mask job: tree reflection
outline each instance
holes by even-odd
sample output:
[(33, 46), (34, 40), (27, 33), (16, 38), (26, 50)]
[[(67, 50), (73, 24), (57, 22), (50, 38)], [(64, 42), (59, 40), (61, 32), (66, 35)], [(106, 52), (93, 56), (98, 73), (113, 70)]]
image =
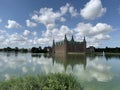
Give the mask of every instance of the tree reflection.
[(115, 55), (107, 54), (105, 56), (106, 60), (112, 60), (114, 58), (118, 59), (119, 61), (120, 59), (120, 55), (114, 54)]

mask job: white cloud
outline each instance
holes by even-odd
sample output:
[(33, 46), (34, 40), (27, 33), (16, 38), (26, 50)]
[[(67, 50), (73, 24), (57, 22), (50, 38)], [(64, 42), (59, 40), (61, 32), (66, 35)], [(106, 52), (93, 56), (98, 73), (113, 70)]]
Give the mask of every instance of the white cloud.
[(0, 35), (7, 35), (7, 32), (4, 30), (0, 30)]
[[(49, 38), (39, 38), (38, 40), (37, 38), (37, 43), (40, 44), (47, 45), (45, 44), (50, 45), (50, 41), (51, 42)], [(46, 44), (46, 42), (47, 42), (47, 43)]]
[[(64, 25), (63, 25), (59, 28), (61, 29), (55, 28), (51, 30), (45, 30), (47, 31), (43, 32), (42, 36), (44, 37), (42, 38), (48, 38), (50, 42), (51, 41), (50, 45), (51, 44), (54, 37), (55, 41), (60, 41), (64, 39), (65, 34), (67, 34), (68, 39), (70, 39), (70, 37), (73, 33), (72, 29), (71, 31), (70, 28)], [(47, 45), (47, 42), (46, 43)]]
[[(110, 38), (109, 33), (112, 31), (113, 27), (105, 23), (98, 23), (95, 25), (90, 24), (92, 23), (78, 23), (76, 26), (76, 27), (71, 28), (68, 26), (61, 23), (67, 21), (67, 17), (66, 19), (67, 14), (68, 14), (73, 17), (77, 16), (78, 14), (77, 9), (71, 5), (67, 3), (65, 6), (60, 7), (60, 9), (56, 11), (53, 10), (53, 8), (41, 8), (40, 11), (35, 11), (31, 18), (27, 20), (26, 21), (26, 25), (29, 27), (34, 27), (39, 23), (43, 24), (46, 28), (46, 30), (42, 31), (42, 36), (41, 34), (39, 38), (37, 35), (37, 33), (36, 31), (32, 31), (26, 30), (21, 35), (17, 33), (12, 34), (5, 37), (3, 35), (4, 31), (0, 31), (0, 36), (1, 34), (0, 41), (2, 41), (4, 45), (5, 44), (9, 45), (17, 43), (21, 45), (30, 45), (34, 44), (43, 45), (51, 45), (54, 37), (55, 41), (60, 41), (64, 39), (64, 35), (67, 34), (67, 38), (70, 40), (71, 39), (71, 35), (73, 34), (75, 38), (75, 40), (79, 41), (83, 40), (83, 37), (86, 36), (88, 46), (91, 45), (97, 46), (101, 44), (101, 40), (105, 40)], [(103, 8), (101, 2), (101, 0), (90, 0), (81, 11), (81, 14), (84, 18), (89, 19), (94, 19), (103, 15), (106, 10), (106, 8)], [(7, 24), (6, 28), (20, 28), (21, 26), (20, 24), (13, 20), (8, 20), (8, 26)], [(27, 37), (28, 35), (32, 35), (31, 37)], [(31, 20), (34, 20), (32, 23)], [(35, 21), (35, 24), (34, 22)]]
[(37, 35), (37, 32), (35, 31), (31, 33), (35, 36)]
[(49, 24), (46, 26), (47, 30), (51, 30), (55, 28), (55, 24)]
[(27, 27), (36, 27), (38, 25), (36, 23), (29, 21), (31, 20), (26, 20), (26, 23)]
[(82, 38), (84, 36), (88, 37), (87, 38), (87, 43), (88, 41), (89, 45), (94, 45), (94, 43), (96, 47), (97, 46), (100, 44), (101, 40), (105, 40), (110, 38), (109, 33), (113, 30), (112, 26), (109, 25), (104, 23), (97, 23), (94, 27), (92, 24), (88, 23), (79, 23), (75, 29), (74, 29), (76, 33), (75, 35), (77, 40), (79, 41), (81, 37)]
[(13, 20), (8, 20), (8, 25), (4, 26), (9, 29), (14, 28), (20, 28), (22, 26), (20, 24)]
[(54, 24), (57, 19), (58, 21), (61, 16), (62, 15), (58, 12), (53, 12), (53, 9), (51, 8), (41, 8), (39, 12), (39, 14), (36, 14), (32, 16), (32, 19), (36, 21), (37, 22), (41, 23), (45, 25), (52, 24)]
[(51, 25), (53, 24), (49, 24), (49, 26), (48, 26), (46, 31), (42, 32), (42, 36), (41, 38), (37, 38), (33, 41), (36, 43), (47, 45), (51, 45), (52, 43), (53, 37), (55, 40), (56, 41), (62, 41), (64, 39), (64, 35), (67, 34), (67, 38), (70, 40), (71, 39), (71, 35), (74, 35), (75, 36), (75, 40), (78, 41), (82, 41), (84, 36), (86, 36), (87, 43), (87, 47), (88, 46), (92, 45), (97, 47), (102, 44), (101, 43), (102, 40), (106, 40), (110, 39), (110, 37), (109, 33), (113, 30), (112, 26), (109, 25), (104, 23), (97, 23), (94, 27), (92, 24), (88, 23), (79, 23), (75, 28), (74, 27), (72, 31), (68, 26), (63, 25), (59, 28), (57, 28), (53, 26)]
[(10, 35), (8, 33), (7, 36), (4, 36), (0, 38), (4, 40), (2, 41), (1, 39), (1, 45), (10, 46), (16, 46), (16, 43), (18, 47), (19, 46), (23, 45), (28, 44), (27, 42), (27, 38), (26, 38), (23, 36), (17, 33), (14, 33)]
[(82, 10), (81, 8), (80, 14), (83, 18), (92, 20), (98, 17), (100, 17), (106, 12), (106, 8), (103, 8), (102, 5), (101, 0), (90, 0), (85, 6)]
[(24, 36), (28, 36), (31, 32), (28, 30), (24, 30), (23, 34)]
[(8, 35), (8, 33), (4, 30), (0, 30), (0, 39), (1, 45), (3, 43)]
[(23, 36), (18, 34), (19, 33), (13, 33), (15, 34), (10, 35), (8, 39), (10, 39), (8, 40), (12, 42), (13, 41), (25, 41), (26, 40), (24, 36), (23, 38)]
[(67, 13), (69, 9), (70, 4), (67, 3), (65, 6), (60, 7), (61, 14), (63, 15)]
[(20, 34), (16, 33), (11, 34), (11, 35), (6, 32), (7, 31), (1, 30), (0, 31), (0, 38), (1, 46), (0, 44), (1, 47), (6, 46), (16, 46), (16, 43), (18, 47), (19, 46), (24, 45), (22, 46), (30, 44), (32, 44), (28, 41), (30, 40), (26, 37), (23, 37), (29, 34), (29, 31), (27, 30), (24, 31), (24, 36)]
[(41, 38), (43, 37), (39, 38), (35, 37), (34, 39), (27, 40), (27, 44), (28, 43), (32, 45), (42, 45), (40, 46), (44, 45), (45, 47), (46, 43), (47, 41), (47, 45), (51, 44), (48, 42), (52, 42), (47, 38)]
[(65, 22), (67, 20), (65, 18), (61, 17), (60, 20), (61, 22)]
[(45, 24), (43, 25), (47, 26), (48, 24), (52, 24), (56, 25), (56, 21), (65, 22), (66, 20), (64, 16), (68, 13), (72, 16), (77, 16), (78, 14), (77, 9), (76, 9), (71, 5), (67, 3), (65, 6), (60, 7), (60, 10), (56, 11), (53, 10), (53, 8), (48, 8), (44, 7), (46, 8), (41, 8), (40, 11), (36, 11), (32, 17), (30, 18), (39, 23)]
[(3, 42), (5, 38), (4, 36), (0, 36), (0, 42)]
[(72, 17), (73, 16), (77, 16), (78, 15), (77, 10), (78, 9), (76, 9), (72, 6), (69, 7), (69, 11)]
[(33, 20), (39, 23), (41, 23), (45, 25), (46, 29), (47, 30), (42, 32), (42, 37), (37, 39), (33, 40), (36, 44), (38, 41), (45, 44), (48, 44), (48, 40), (51, 41), (52, 41), (54, 37), (57, 41), (63, 40), (65, 34), (67, 34), (67, 35), (69, 39), (69, 36), (73, 33), (68, 26), (63, 25), (59, 27), (58, 26), (56, 23), (57, 22), (65, 22), (66, 20), (67, 19), (63, 16), (66, 15), (68, 12), (71, 16), (75, 16), (78, 15), (77, 10), (78, 9), (76, 9), (71, 5), (67, 3), (65, 6), (60, 7), (60, 10), (56, 11), (53, 11), (53, 8), (41, 8), (39, 12), (37, 10), (31, 18)]
[(88, 23), (80, 23), (76, 26), (78, 27), (74, 30), (80, 33), (79, 34), (79, 35), (86, 36), (92, 36), (102, 33), (107, 34), (112, 31), (112, 26), (109, 25), (104, 23), (97, 23), (94, 27), (92, 24)]

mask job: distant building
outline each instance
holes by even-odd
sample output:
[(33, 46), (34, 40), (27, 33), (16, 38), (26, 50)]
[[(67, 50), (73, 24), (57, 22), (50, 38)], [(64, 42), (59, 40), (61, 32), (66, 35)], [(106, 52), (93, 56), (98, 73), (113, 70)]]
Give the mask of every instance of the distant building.
[(49, 45), (48, 47), (44, 47), (43, 51), (45, 52), (52, 53), (52, 49)]
[(65, 37), (63, 41), (59, 42), (54, 43), (56, 42), (53, 40), (53, 46), (52, 47), (53, 53), (60, 53), (64, 54), (71, 53), (86, 53), (86, 43), (85, 36), (82, 42), (78, 42), (74, 41), (73, 35), (72, 38), (69, 42), (67, 39), (66, 34)]
[(87, 48), (87, 53), (94, 53), (95, 51), (95, 47), (93, 46), (91, 46)]

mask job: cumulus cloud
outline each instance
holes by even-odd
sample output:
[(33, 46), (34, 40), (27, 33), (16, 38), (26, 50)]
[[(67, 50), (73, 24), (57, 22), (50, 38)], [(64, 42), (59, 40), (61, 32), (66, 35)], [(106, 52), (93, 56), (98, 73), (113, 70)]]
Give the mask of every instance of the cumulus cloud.
[(112, 31), (112, 26), (109, 25), (104, 23), (97, 23), (94, 27), (92, 24), (88, 23), (79, 23), (76, 28), (75, 31), (76, 31), (80, 34), (79, 35), (89, 36), (93, 36), (101, 33), (106, 34), (107, 34)]
[(44, 7), (46, 8), (41, 8), (40, 11), (36, 11), (32, 17), (30, 18), (37, 22), (44, 24), (46, 26), (49, 24), (55, 24), (56, 20), (57, 21), (63, 22), (67, 20), (65, 19), (64, 14), (65, 16), (68, 12), (71, 16), (77, 16), (78, 14), (77, 9), (76, 9), (71, 5), (67, 3), (65, 6), (60, 7), (60, 10), (56, 11), (53, 10), (53, 8), (48, 8)]
[(61, 16), (59, 12), (53, 12), (53, 9), (51, 8), (41, 8), (38, 15), (36, 14), (32, 16), (32, 19), (36, 21), (37, 22), (41, 23), (45, 25), (52, 24), (54, 24), (56, 20), (58, 20)]
[(77, 10), (78, 9), (76, 9), (72, 6), (69, 7), (69, 11), (72, 17), (73, 16), (77, 16), (78, 15)]
[(9, 34), (4, 30), (0, 30), (0, 38), (1, 46), (0, 44), (1, 47), (6, 46), (12, 46), (10, 45), (14, 46), (15, 45), (16, 47), (16, 42), (18, 46), (20, 46), (24, 45), (22, 46), (27, 45), (32, 43), (28, 41), (30, 40), (26, 37), (25, 36), (29, 35), (30, 32), (27, 30), (26, 30), (23, 32), (24, 36), (20, 34), (17, 33)]
[(61, 14), (63, 15), (67, 13), (69, 9), (70, 5), (70, 4), (67, 3), (65, 6), (60, 7)]
[(40, 39), (36, 39), (37, 44), (46, 45), (46, 41), (47, 42), (49, 46), (51, 42), (49, 38), (38, 38)]
[(45, 44), (47, 43), (48, 45), (48, 40), (51, 41), (52, 41), (54, 37), (56, 40), (57, 41), (63, 40), (65, 33), (66, 35), (67, 33), (68, 39), (73, 32), (68, 26), (63, 25), (59, 27), (57, 26), (56, 22), (65, 22), (66, 20), (67, 19), (63, 16), (66, 15), (68, 12), (72, 17), (73, 15), (73, 17), (78, 15), (77, 9), (76, 9), (71, 5), (67, 3), (65, 6), (60, 7), (60, 10), (56, 11), (53, 10), (53, 8), (48, 8), (44, 7), (46, 8), (41, 8), (40, 11), (36, 11), (32, 17), (30, 18), (36, 22), (41, 23), (44, 25), (45, 25), (46, 29), (47, 30), (42, 32), (42, 37), (38, 39), (33, 40), (36, 44), (36, 42), (40, 42)]
[(35, 36), (37, 35), (37, 32), (35, 31), (31, 33)]
[(68, 3), (64, 6), (60, 7), (60, 11), (62, 15), (64, 15), (69, 12), (71, 16), (77, 16), (78, 14), (77, 9), (76, 9), (71, 5)]
[(1, 45), (3, 47), (2, 45), (7, 46), (16, 46), (17, 43), (17, 46), (27, 45), (28, 44), (27, 41), (28, 39), (25, 37), (17, 33), (14, 33), (10, 35), (9, 34), (6, 36), (1, 37)]
[[(109, 34), (112, 30), (113, 29), (112, 26), (105, 23), (98, 23), (95, 25), (90, 24), (92, 23), (79, 23), (75, 26), (71, 28), (65, 24), (64, 26), (63, 22), (68, 22), (69, 20), (65, 17), (69, 14), (72, 18), (79, 15), (76, 8), (73, 6), (67, 3), (67, 4), (59, 8), (61, 9), (54, 11), (53, 8), (49, 8), (45, 7), (46, 8), (42, 8), (38, 11), (35, 11), (31, 17), (31, 19), (26, 20), (26, 26), (29, 27), (33, 27), (37, 26), (38, 23), (43, 25), (47, 28), (41, 32), (43, 34), (38, 37), (37, 32), (38, 31), (34, 31), (24, 30), (22, 34), (15, 33), (10, 35), (6, 35), (6, 37), (3, 36), (4, 31), (0, 31), (0, 36), (1, 34), (0, 41), (1, 42), (3, 42), (3, 44), (15, 44), (16, 42), (20, 44), (21, 45), (25, 45), (29, 44), (30, 45), (35, 44), (47, 46), (45, 45), (52, 45), (52, 40), (55, 39), (55, 41), (60, 41), (64, 39), (64, 35), (67, 34), (67, 38), (70, 40), (71, 39), (71, 35), (74, 35), (75, 39), (75, 40), (79, 41), (83, 40), (83, 37), (86, 36), (87, 43), (88, 47), (90, 45), (99, 46), (101, 41), (104, 40), (110, 39), (110, 35)], [(107, 9), (102, 7), (101, 0), (90, 0), (81, 11), (80, 14), (86, 19), (94, 19), (101, 16), (105, 13), (106, 10)], [(6, 28), (10, 29), (11, 28), (20, 28), (21, 26), (20, 24), (13, 20), (8, 20), (8, 25), (6, 25)], [(27, 37), (28, 35), (32, 35), (31, 37)], [(31, 21), (32, 19), (33, 21), (33, 22)]]
[(0, 30), (0, 39), (1, 45), (3, 43), (8, 35), (8, 33), (4, 30)]
[(104, 23), (97, 23), (94, 27), (92, 24), (88, 23), (79, 23), (75, 29), (73, 30), (77, 33), (75, 35), (77, 40), (79, 41), (81, 37), (86, 36), (87, 37), (87, 41), (88, 41), (90, 45), (94, 45), (94, 43), (96, 47), (97, 46), (99, 45), (101, 40), (105, 40), (110, 39), (109, 33), (113, 30), (112, 26)]
[(36, 27), (38, 25), (36, 23), (29, 21), (31, 20), (26, 20), (26, 26), (29, 27)]
[[(62, 25), (59, 29), (57, 28), (53, 28), (55, 29), (49, 30), (49, 29), (42, 33), (42, 36), (49, 39), (50, 40), (48, 41), (52, 41), (54, 37), (55, 41), (60, 41), (64, 39), (65, 34), (67, 34), (68, 39), (70, 39), (70, 37), (73, 33), (73, 32), (68, 26)], [(51, 44), (53, 42), (49, 43)]]
[(81, 8), (80, 14), (83, 18), (92, 20), (96, 18), (100, 17), (106, 12), (106, 8), (103, 8), (102, 5), (101, 0), (90, 0), (85, 6), (82, 10)]
[(86, 36), (87, 43), (87, 47), (88, 46), (92, 45), (97, 47), (100, 45), (101, 45), (101, 41), (103, 40), (107, 40), (111, 38), (110, 37), (109, 33), (113, 30), (112, 26), (105, 23), (98, 23), (95, 25), (93, 25), (89, 23), (78, 23), (78, 24), (75, 28), (71, 29), (67, 26), (63, 25), (59, 28), (54, 27), (52, 24), (48, 24), (47, 30), (43, 32), (42, 33), (42, 37), (38, 38), (35, 38), (32, 42), (35, 44), (50, 45), (52, 44), (52, 40), (55, 39), (55, 41), (62, 41), (64, 39), (64, 35), (66, 34), (68, 39), (70, 40), (72, 35), (76, 36), (75, 37), (75, 40), (78, 41), (82, 41), (84, 36)]
[(28, 30), (24, 30), (23, 34), (24, 36), (28, 36), (31, 32)]
[(15, 33), (9, 36), (9, 38), (10, 41), (25, 41), (25, 38), (21, 35), (17, 34), (19, 33)]
[(3, 42), (5, 38), (4, 36), (0, 36), (0, 42)]
[(18, 28), (22, 27), (20, 24), (13, 20), (8, 20), (8, 25), (4, 26), (9, 29), (14, 28)]
[(65, 22), (67, 20), (65, 18), (61, 17), (60, 20), (61, 22)]
[(8, 33), (4, 30), (0, 30), (0, 35), (7, 35)]

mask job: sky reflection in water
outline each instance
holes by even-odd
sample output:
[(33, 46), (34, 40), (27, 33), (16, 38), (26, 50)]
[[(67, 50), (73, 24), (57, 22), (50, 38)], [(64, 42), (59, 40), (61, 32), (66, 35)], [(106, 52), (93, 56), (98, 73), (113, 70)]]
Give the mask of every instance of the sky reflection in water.
[[(0, 76), (1, 80), (7, 80), (11, 78), (12, 77), (28, 75), (46, 74), (50, 73), (54, 73), (58, 72), (61, 73), (65, 72), (65, 73), (74, 75), (82, 84), (85, 84), (82, 86), (86, 86), (85, 82), (86, 83), (89, 85), (92, 81), (93, 85), (96, 81), (98, 83), (103, 82), (101, 83), (113, 82), (116, 78), (120, 78), (119, 72), (117, 67), (120, 65), (120, 57), (104, 56), (106, 57), (101, 56), (97, 56), (91, 55), (87, 56), (81, 55), (66, 55), (68, 56), (62, 55), (55, 55), (54, 57), (47, 55), (42, 54), (36, 55), (31, 55), (31, 53), (17, 53), (19, 54), (12, 53), (0, 53)], [(117, 63), (117, 64), (115, 63), (116, 61)], [(119, 80), (118, 82), (120, 83)], [(90, 90), (90, 88), (88, 89), (89, 90)], [(93, 88), (91, 89), (92, 90)]]

